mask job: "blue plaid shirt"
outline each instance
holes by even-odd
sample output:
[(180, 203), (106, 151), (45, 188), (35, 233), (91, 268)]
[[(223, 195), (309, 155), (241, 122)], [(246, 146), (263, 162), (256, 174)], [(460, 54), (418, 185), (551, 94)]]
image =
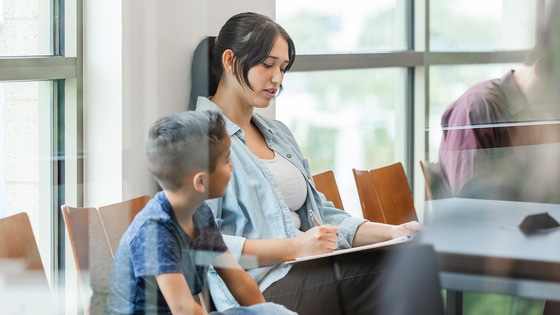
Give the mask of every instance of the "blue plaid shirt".
[(123, 236), (116, 252), (111, 273), (111, 289), (107, 303), (112, 312), (127, 314), (172, 314), (157, 284), (156, 275), (171, 273), (183, 273), (187, 282), (192, 295), (200, 293), (206, 280), (207, 271), (214, 257), (225, 252), (227, 248), (216, 225), (211, 212), (207, 205), (203, 203), (193, 215), (193, 222), (198, 234), (194, 240), (181, 228), (172, 208), (164, 193), (160, 191), (154, 197), (135, 218)]

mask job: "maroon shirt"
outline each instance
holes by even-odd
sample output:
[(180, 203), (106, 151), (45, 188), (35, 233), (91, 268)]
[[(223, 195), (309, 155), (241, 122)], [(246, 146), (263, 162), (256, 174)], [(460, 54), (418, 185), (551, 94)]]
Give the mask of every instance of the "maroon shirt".
[(473, 178), (482, 179), (492, 171), (492, 158), (511, 153), (507, 149), (495, 150), (491, 148), (504, 148), (511, 147), (518, 137), (519, 129), (510, 127), (512, 122), (516, 122), (529, 111), (526, 99), (519, 90), (514, 80), (512, 69), (501, 78), (483, 82), (471, 87), (458, 99), (447, 108), (442, 117), (442, 123), (443, 135), (439, 151), (439, 161), (443, 179), (448, 183), (453, 195), (460, 196), (463, 189)]
[(557, 115), (531, 109), (525, 97), (521, 93), (515, 82), (512, 69), (501, 78), (480, 83), (470, 88), (456, 101), (448, 107), (442, 117), (443, 136), (439, 152), (439, 164), (444, 183), (450, 188), (452, 196), (479, 198), (531, 201), (538, 202), (560, 202), (560, 175), (560, 120), (552, 120)]

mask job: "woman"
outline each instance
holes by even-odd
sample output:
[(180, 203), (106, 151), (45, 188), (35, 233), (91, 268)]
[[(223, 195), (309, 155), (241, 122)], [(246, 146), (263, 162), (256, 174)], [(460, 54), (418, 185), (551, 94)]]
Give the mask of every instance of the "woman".
[[(292, 66), (295, 56), (295, 47), (290, 37), (283, 28), (265, 16), (253, 13), (242, 13), (229, 18), (216, 37), (203, 40), (195, 52), (193, 59), (191, 105), (196, 101), (196, 110), (220, 110), (226, 118), (226, 127), (231, 137), (231, 160), (234, 166), (225, 197), (209, 201), (229, 249), (239, 261), (244, 254), (256, 258), (258, 267), (247, 270), (257, 282), (266, 299), (280, 303), (301, 314), (335, 313), (341, 304), (337, 296), (343, 300), (349, 314), (359, 312), (361, 308), (375, 309), (367, 300), (379, 290), (380, 253), (371, 253), (347, 263), (341, 263), (341, 278), (334, 277), (331, 263), (325, 259), (290, 265), (280, 263), (299, 257), (331, 252), (336, 249), (370, 244), (405, 235), (414, 234), (422, 228), (416, 221), (397, 226), (375, 223), (352, 217), (329, 202), (315, 189), (307, 160), (303, 156), (292, 134), (283, 123), (254, 113), (254, 108), (266, 108), (280, 91), (284, 74)], [(216, 273), (210, 272), (209, 279), (211, 293), (218, 310), (235, 306), (235, 302)], [(336, 284), (359, 289), (351, 292), (335, 292)], [(309, 212), (316, 216), (321, 226), (315, 224)]]

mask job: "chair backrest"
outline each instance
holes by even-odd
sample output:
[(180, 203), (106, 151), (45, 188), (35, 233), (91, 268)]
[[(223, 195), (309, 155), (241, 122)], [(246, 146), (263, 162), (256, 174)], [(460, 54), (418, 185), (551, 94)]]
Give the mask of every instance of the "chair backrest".
[(374, 169), (369, 172), (379, 200), (387, 224), (401, 224), (413, 220), (418, 220), (411, 191), (402, 164), (399, 162), (382, 168)]
[[(85, 314), (96, 313), (105, 311), (105, 301), (110, 289), (110, 271), (112, 267), (113, 257), (104, 227), (98, 212), (97, 208), (76, 208), (63, 205), (61, 209), (68, 233), (76, 265), (79, 286)], [(93, 295), (89, 296), (91, 287)]]
[(426, 192), (428, 199), (428, 200), (432, 201), (434, 200), (430, 185), (430, 180), (429, 182), (428, 176), (425, 169), (424, 164), (422, 161), (419, 161), (420, 165), (423, 175), (425, 182)]
[(121, 238), (138, 212), (140, 212), (148, 202), (151, 196), (145, 195), (139, 197), (106, 206), (99, 207), (99, 213), (104, 226), (111, 246), (111, 250), (113, 257), (118, 247)]
[(0, 278), (2, 283), (0, 287), (5, 286), (1, 291), (0, 302), (2, 306), (2, 313), (15, 314), (24, 311), (30, 314), (55, 314), (54, 301), (52, 297), (37, 245), (27, 212), (0, 219)]
[(423, 172), (426, 186), (426, 191), (428, 195), (429, 200), (448, 198), (452, 196), (451, 191), (448, 183), (444, 179), (441, 174), (439, 163), (435, 162), (425, 162), (419, 161)]
[(325, 172), (313, 175), (313, 180), (315, 184), (316, 189), (320, 192), (324, 194), (327, 200), (332, 202), (336, 208), (344, 210), (338, 187), (333, 172), (329, 170)]
[(20, 213), (15, 215), (4, 218), (0, 220), (0, 241), (2, 242), (0, 245), (0, 258), (5, 258), (24, 259), (25, 269), (34, 270), (44, 270), (38, 249), (29, 219), (27, 213)]
[(382, 211), (378, 196), (369, 173), (367, 170), (357, 170), (353, 168), (353, 172), (356, 185), (362, 209), (364, 219), (366, 219), (373, 222), (386, 223), (385, 217)]

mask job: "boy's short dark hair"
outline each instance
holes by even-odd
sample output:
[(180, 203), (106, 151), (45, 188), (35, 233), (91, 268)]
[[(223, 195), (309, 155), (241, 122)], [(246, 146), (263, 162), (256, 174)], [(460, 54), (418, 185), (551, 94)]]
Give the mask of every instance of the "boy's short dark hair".
[(227, 135), (223, 118), (221, 113), (209, 111), (197, 112), (188, 111), (170, 115), (160, 118), (150, 129), (146, 146), (146, 153), (148, 168), (163, 189), (175, 191), (182, 186), (185, 176), (194, 171), (200, 169), (211, 173), (215, 170), (220, 148), (219, 144)]

